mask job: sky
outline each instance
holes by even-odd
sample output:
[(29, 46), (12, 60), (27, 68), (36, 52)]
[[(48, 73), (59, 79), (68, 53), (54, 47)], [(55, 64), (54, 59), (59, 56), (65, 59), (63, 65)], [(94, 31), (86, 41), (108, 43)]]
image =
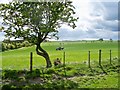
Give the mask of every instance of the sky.
[[(97, 39), (102, 38), (108, 40), (111, 38), (114, 40), (117, 40), (118, 38), (118, 1), (120, 0), (72, 0), (75, 7), (76, 14), (75, 17), (79, 17), (79, 19), (76, 23), (77, 27), (74, 29), (73, 29), (66, 25), (62, 25), (62, 26), (59, 30), (58, 37), (59, 35), (59, 40), (99, 40)], [(0, 33), (0, 40), (3, 40), (4, 38), (4, 34), (2, 33)], [(6, 3), (11, 0), (0, 0), (0, 3)]]

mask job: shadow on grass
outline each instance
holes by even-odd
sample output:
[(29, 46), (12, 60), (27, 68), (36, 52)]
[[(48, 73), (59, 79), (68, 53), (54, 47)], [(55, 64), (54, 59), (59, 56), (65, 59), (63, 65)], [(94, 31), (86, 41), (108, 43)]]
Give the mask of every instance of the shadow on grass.
[[(64, 79), (66, 78), (70, 78), (65, 75), (65, 74), (67, 71), (66, 72), (62, 71), (63, 73), (63, 75), (61, 75), (58, 73), (55, 72), (57, 71), (53, 68), (52, 68), (48, 70), (47, 69), (43, 70), (39, 69), (33, 70), (32, 74), (30, 71), (24, 70), (4, 70), (3, 73), (3, 84), (4, 84), (2, 88), (4, 88), (1, 90), (10, 90), (10, 88), (20, 88), (18, 87), (24, 88), (26, 87), (26, 88), (30, 88), (35, 87), (33, 88), (40, 87), (40, 88), (36, 90), (45, 90), (47, 89), (42, 89), (45, 88), (50, 88), (48, 87), (54, 88), (52, 87), (58, 88), (60, 84), (61, 89), (63, 89), (65, 85), (66, 86), (67, 86), (71, 88), (76, 88), (78, 85), (70, 80), (68, 79)], [(93, 76), (94, 74), (94, 69), (93, 71), (92, 67), (90, 67), (90, 72), (93, 74), (89, 74)], [(69, 68), (66, 68), (70, 70), (71, 70), (70, 66)], [(23, 90), (21, 89), (16, 89), (19, 90)], [(52, 90), (53, 89), (48, 89), (48, 90)], [(83, 76), (85, 75), (81, 75), (79, 76)], [(60, 70), (62, 69), (60, 68), (59, 68)], [(88, 69), (87, 67), (86, 71)], [(27, 90), (29, 89), (24, 89)], [(26, 86), (27, 85), (27, 87)]]
[(107, 75), (107, 73), (104, 69), (102, 65), (99, 65), (101, 69), (103, 72), (104, 73)]
[(33, 72), (21, 70), (17, 71), (19, 70), (4, 70), (3, 73), (2, 77), (3, 81), (3, 83), (2, 90), (22, 90), (24, 89), (22, 88), (27, 88), (23, 90), (52, 90), (54, 89), (52, 88), (57, 88), (61, 90), (62, 89), (67, 88), (65, 89), (70, 88), (76, 88), (78, 87), (78, 83), (75, 82), (70, 80), (67, 80), (62, 77), (56, 75), (54, 70), (50, 69), (51, 70), (47, 70), (43, 72), (43, 70), (37, 69), (35, 70), (31, 71)]
[(94, 72), (91, 66), (89, 68), (94, 75)]
[(113, 67), (112, 68), (116, 69), (118, 67), (115, 67), (119, 65), (117, 65), (109, 64)]

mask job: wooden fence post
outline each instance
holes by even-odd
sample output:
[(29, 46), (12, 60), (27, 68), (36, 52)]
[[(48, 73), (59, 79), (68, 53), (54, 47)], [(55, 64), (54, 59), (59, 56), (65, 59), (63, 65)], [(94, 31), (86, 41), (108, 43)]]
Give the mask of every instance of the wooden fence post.
[(63, 59), (64, 71), (65, 76), (66, 78), (66, 74), (65, 65), (65, 52), (63, 52)]
[(99, 50), (99, 64), (101, 67), (101, 50)]
[(30, 52), (30, 72), (32, 72), (32, 60), (33, 54), (34, 53)]
[(88, 53), (88, 66), (90, 69), (90, 50)]
[(110, 52), (110, 64), (112, 64), (111, 61), (111, 49)]
[(63, 65), (65, 65), (65, 51), (63, 54)]

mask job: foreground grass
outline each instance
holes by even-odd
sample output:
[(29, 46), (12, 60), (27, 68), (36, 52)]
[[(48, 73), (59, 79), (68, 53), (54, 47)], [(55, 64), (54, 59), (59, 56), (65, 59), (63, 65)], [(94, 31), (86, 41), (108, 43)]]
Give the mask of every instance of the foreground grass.
[(31, 90), (36, 89), (34, 90), (46, 89), (50, 90), (57, 89), (75, 89), (82, 90), (79, 88), (106, 88), (105, 90), (108, 88), (113, 88), (116, 90), (118, 87), (118, 74), (120, 71), (119, 69), (120, 65), (118, 65), (118, 59), (116, 58), (117, 59), (113, 59), (112, 65), (108, 64), (108, 60), (105, 60), (102, 65), (102, 66), (97, 65), (97, 63), (96, 62), (92, 62), (95, 64), (91, 64), (91, 68), (88, 68), (88, 65), (84, 63), (76, 63), (66, 64), (65, 68), (64, 65), (60, 65), (56, 67), (48, 68), (50, 69), (42, 68), (33, 70), (33, 71), (31, 74), (29, 71), (25, 70), (3, 70), (2, 76), (3, 82), (3, 87), (2, 85), (3, 90), (8, 90), (11, 88), (18, 88), (26, 90), (31, 89)]
[[(61, 58), (61, 62), (63, 59), (63, 51), (56, 51), (55, 49), (60, 46), (60, 43), (64, 46), (65, 49), (64, 50), (66, 53), (66, 63), (78, 63), (87, 62), (88, 56), (88, 51), (91, 51), (91, 61), (95, 61), (98, 62), (98, 52), (101, 48), (102, 52), (102, 59), (103, 61), (107, 59), (109, 59), (109, 50), (112, 50), (112, 58), (117, 57), (118, 57), (118, 43), (116, 41), (112, 42), (105, 41), (103, 42), (97, 42), (97, 41), (95, 42), (64, 42), (46, 42), (42, 44), (42, 47), (49, 53), (52, 63), (57, 58)], [(2, 68), (3, 70), (7, 69), (20, 70), (24, 70), (22, 69), (28, 70), (29, 68), (29, 61), (30, 55), (29, 57), (30, 52), (33, 52), (33, 69), (44, 67), (46, 66), (44, 58), (41, 57), (36, 54), (35, 50), (35, 46), (31, 46), (33, 47), (22, 48), (15, 50), (6, 51), (1, 53), (0, 54), (2, 54)]]

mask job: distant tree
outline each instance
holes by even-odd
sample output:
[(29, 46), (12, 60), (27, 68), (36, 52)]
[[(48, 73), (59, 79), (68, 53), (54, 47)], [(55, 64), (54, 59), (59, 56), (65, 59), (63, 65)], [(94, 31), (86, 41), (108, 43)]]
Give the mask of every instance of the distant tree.
[(64, 0), (66, 1), (62, 2), (21, 2), (17, 1), (11, 2), (8, 4), (0, 4), (0, 15), (3, 19), (3, 27), (0, 28), (0, 30), (4, 31), (6, 33), (6, 37), (22, 38), (25, 40), (27, 40), (32, 43), (36, 44), (36, 53), (41, 56), (45, 58), (47, 66), (46, 67), (48, 68), (52, 66), (48, 53), (41, 47), (41, 43), (49, 37), (50, 38), (54, 37), (59, 38), (57, 37), (58, 29), (63, 25), (61, 24), (66, 24), (74, 29), (76, 27), (75, 22), (76, 22), (78, 18), (74, 18), (75, 10), (74, 12), (75, 7), (73, 6), (71, 1)]
[(103, 38), (100, 38), (99, 41), (103, 41)]
[(110, 42), (112, 42), (113, 41), (110, 37)]

